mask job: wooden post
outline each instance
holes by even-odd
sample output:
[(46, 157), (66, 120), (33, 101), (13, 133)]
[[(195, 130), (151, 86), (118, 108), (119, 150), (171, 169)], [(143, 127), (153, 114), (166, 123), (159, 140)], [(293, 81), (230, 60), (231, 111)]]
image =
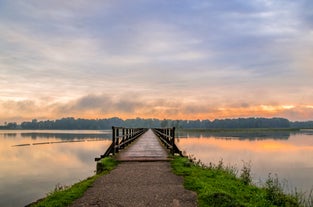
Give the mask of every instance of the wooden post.
[(176, 154), (175, 153), (174, 147), (175, 145), (175, 126), (174, 128), (173, 126), (171, 135), (172, 141), (171, 139), (172, 151), (172, 155)]
[[(129, 138), (129, 129), (127, 127), (125, 130), (126, 135), (125, 139), (128, 140)], [(126, 143), (126, 145), (127, 145), (127, 144)]]
[(115, 135), (116, 137), (115, 132), (115, 128), (116, 127), (112, 126), (112, 137), (113, 151), (113, 155), (115, 155)]
[(116, 150), (116, 152), (119, 152), (119, 147), (120, 149), (119, 142), (119, 128), (117, 128), (116, 133), (116, 144), (114, 145), (117, 145)]
[(121, 148), (124, 148), (124, 141), (126, 140), (125, 137), (125, 128), (123, 128), (122, 131), (122, 135), (123, 135), (122, 140), (123, 146), (122, 144)]

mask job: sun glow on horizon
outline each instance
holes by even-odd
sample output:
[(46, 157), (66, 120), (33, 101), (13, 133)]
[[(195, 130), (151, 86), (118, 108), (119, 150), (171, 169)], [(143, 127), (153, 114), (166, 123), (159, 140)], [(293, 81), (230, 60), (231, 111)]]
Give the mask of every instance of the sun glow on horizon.
[[(92, 119), (98, 119), (116, 117), (124, 119), (131, 119), (139, 117), (148, 119), (148, 118), (180, 120), (209, 120), (233, 118), (263, 117), (268, 118), (277, 117), (286, 118), (292, 121), (310, 120), (310, 117), (313, 117), (313, 107), (308, 105), (303, 106), (291, 105), (249, 105), (244, 107), (240, 106), (232, 106), (216, 107), (213, 105), (206, 106), (203, 102), (196, 105), (192, 102), (174, 102), (170, 103), (165, 101), (150, 101), (146, 102), (141, 100), (138, 102), (130, 102), (122, 100), (117, 102), (108, 100), (101, 97), (87, 97), (65, 103), (52, 102), (51, 104), (44, 105), (44, 103), (35, 103), (31, 101), (18, 101), (0, 102), (0, 104), (4, 110), (0, 111), (1, 122), (16, 121), (28, 121), (34, 119), (42, 120), (53, 119), (58, 119), (68, 117)], [(293, 119), (289, 114), (298, 113), (297, 119)], [(16, 113), (21, 115), (15, 116)]]

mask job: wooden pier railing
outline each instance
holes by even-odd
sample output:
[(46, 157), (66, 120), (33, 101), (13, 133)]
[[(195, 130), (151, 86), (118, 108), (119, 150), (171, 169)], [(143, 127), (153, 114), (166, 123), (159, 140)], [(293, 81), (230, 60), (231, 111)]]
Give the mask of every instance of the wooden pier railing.
[(183, 154), (176, 145), (175, 142), (175, 127), (171, 128), (156, 128), (152, 129), (154, 132), (159, 138), (165, 146), (169, 149), (170, 149), (171, 154), (173, 155), (176, 153), (177, 153), (181, 156), (183, 156)]
[(110, 155), (111, 154), (115, 155), (115, 153), (118, 153), (120, 149), (122, 149), (136, 139), (146, 132), (149, 129), (143, 128), (134, 128), (114, 127), (113, 125), (112, 130), (112, 142), (111, 144), (104, 154), (99, 157), (101, 158), (95, 158), (95, 161), (97, 161), (101, 159)]

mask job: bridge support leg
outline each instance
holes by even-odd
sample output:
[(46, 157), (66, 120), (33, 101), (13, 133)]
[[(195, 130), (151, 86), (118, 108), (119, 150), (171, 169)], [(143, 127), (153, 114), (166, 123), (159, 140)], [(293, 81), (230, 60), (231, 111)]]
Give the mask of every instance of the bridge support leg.
[(173, 152), (171, 152), (173, 156), (175, 153), (175, 148), (174, 150), (175, 142), (175, 127), (173, 127), (171, 131), (171, 138), (172, 136), (171, 143), (172, 148), (171, 151)]

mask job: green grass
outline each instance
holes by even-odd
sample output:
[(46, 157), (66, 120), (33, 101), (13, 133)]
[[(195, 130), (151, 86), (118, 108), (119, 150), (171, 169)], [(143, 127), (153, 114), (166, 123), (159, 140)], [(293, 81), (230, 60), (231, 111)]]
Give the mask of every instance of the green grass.
[[(208, 166), (203, 165), (201, 162), (194, 159), (183, 157), (177, 157), (175, 156), (171, 162), (174, 173), (175, 173), (184, 177), (184, 184), (185, 188), (196, 192), (198, 196), (198, 201), (199, 207), (258, 207), (281, 206), (289, 207), (308, 206), (308, 205), (298, 204), (302, 202), (294, 195), (289, 195), (284, 193), (280, 184), (277, 178), (269, 177), (263, 187), (258, 187), (252, 184), (251, 185), (250, 166), (248, 165), (243, 167), (239, 176), (237, 176), (238, 172), (237, 168), (224, 166), (223, 162), (221, 160), (217, 165), (211, 164)], [(104, 158), (97, 164), (97, 174), (70, 187), (57, 186), (55, 190), (47, 195), (47, 197), (31, 205), (33, 207), (59, 207), (68, 206), (74, 201), (83, 195), (83, 194), (94, 182), (98, 177), (107, 173), (116, 167), (117, 161), (111, 158)]]
[(111, 158), (104, 158), (97, 163), (97, 174), (71, 186), (72, 187), (62, 186), (56, 186), (55, 190), (47, 195), (48, 196), (29, 206), (34, 207), (58, 207), (69, 206), (74, 201), (82, 196), (87, 189), (92, 186), (92, 185), (97, 178), (107, 173), (115, 168), (117, 164), (117, 161)]
[(245, 207), (243, 206), (250, 207), (286, 206), (301, 206), (296, 196), (284, 194), (276, 179), (270, 177), (264, 187), (258, 187), (252, 184), (251, 185), (251, 180), (249, 166), (242, 169), (240, 176), (237, 176), (238, 170), (232, 167), (228, 167), (224, 166), (222, 161), (217, 165), (210, 164), (209, 166), (204, 166), (200, 161), (196, 162), (194, 160), (183, 157), (174, 157), (171, 164), (174, 172), (175, 173), (184, 177), (184, 184), (185, 188), (196, 192), (198, 196), (198, 205), (201, 207)]

